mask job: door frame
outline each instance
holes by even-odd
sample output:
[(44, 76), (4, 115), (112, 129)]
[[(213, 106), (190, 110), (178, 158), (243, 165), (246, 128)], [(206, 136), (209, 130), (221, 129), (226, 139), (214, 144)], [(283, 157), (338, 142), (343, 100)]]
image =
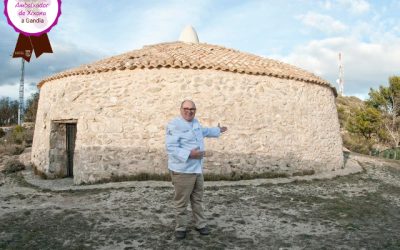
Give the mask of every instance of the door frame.
[[(60, 132), (64, 131), (62, 134), (58, 133), (59, 139), (59, 143), (65, 144), (60, 149), (58, 145), (59, 151), (57, 154), (62, 156), (56, 157), (51, 157), (51, 159), (55, 160), (60, 162), (55, 162), (55, 172), (56, 170), (55, 178), (61, 178), (66, 177), (73, 178), (74, 166), (73, 167), (75, 149), (77, 130), (77, 119), (66, 119), (64, 120), (52, 120), (52, 123), (61, 128)], [(68, 128), (73, 129), (69, 131), (68, 132)], [(56, 129), (54, 134), (57, 134)]]

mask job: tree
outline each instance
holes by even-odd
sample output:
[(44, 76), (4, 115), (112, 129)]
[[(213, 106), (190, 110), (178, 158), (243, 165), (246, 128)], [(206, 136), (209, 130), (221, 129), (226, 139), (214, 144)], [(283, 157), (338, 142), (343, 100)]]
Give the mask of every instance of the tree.
[(378, 90), (373, 90), (371, 87), (369, 94), (369, 98), (366, 104), (381, 111), (383, 116), (382, 122), (387, 132), (390, 137), (392, 146), (394, 148), (399, 146), (400, 138), (400, 76), (393, 76), (389, 78), (389, 86), (387, 87), (380, 86)]
[(36, 115), (38, 106), (39, 94), (37, 91), (36, 93), (32, 94), (28, 100), (27, 101), (24, 118), (25, 121), (30, 122), (35, 122), (36, 120)]
[(378, 110), (372, 107), (365, 107), (367, 108), (357, 109), (354, 114), (354, 115), (349, 118), (346, 128), (350, 133), (359, 134), (363, 136), (367, 140), (371, 140), (373, 136), (378, 135), (379, 131), (381, 128), (381, 118), (382, 120), (381, 114)]
[(0, 124), (1, 126), (8, 125), (16, 124), (18, 120), (18, 101), (13, 101), (8, 97), (4, 97), (0, 99)]

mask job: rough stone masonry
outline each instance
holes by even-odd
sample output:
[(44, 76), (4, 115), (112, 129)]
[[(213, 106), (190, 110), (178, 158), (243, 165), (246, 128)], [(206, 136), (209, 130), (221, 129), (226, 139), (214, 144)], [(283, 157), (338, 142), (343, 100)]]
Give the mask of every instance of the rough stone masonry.
[[(168, 121), (179, 114), (179, 105), (183, 99), (193, 99), (198, 107), (197, 117), (204, 126), (215, 126), (220, 123), (229, 127), (229, 131), (220, 140), (206, 139), (206, 148), (213, 154), (205, 160), (205, 173), (223, 176), (244, 175), (252, 177), (265, 173), (293, 175), (337, 170), (344, 167), (341, 138), (335, 100), (336, 91), (330, 85), (314, 75), (292, 66), (221, 47), (202, 44), (192, 55), (201, 53), (201, 57), (180, 57), (178, 48), (173, 54), (161, 44), (157, 51), (139, 50), (131, 54), (125, 54), (65, 72), (40, 83), (40, 96), (32, 152), (32, 162), (38, 171), (50, 178), (65, 177), (65, 132), (62, 125), (70, 122), (77, 125), (73, 162), (74, 182), (78, 184), (99, 182), (121, 176), (133, 176), (143, 173), (159, 175), (167, 173), (165, 145), (165, 126)], [(252, 62), (250, 55), (266, 65), (252, 71)], [(222, 55), (234, 55), (226, 63)], [(176, 43), (186, 50), (188, 44)], [(176, 59), (170, 62), (167, 53)], [(147, 59), (152, 53), (158, 56)]]

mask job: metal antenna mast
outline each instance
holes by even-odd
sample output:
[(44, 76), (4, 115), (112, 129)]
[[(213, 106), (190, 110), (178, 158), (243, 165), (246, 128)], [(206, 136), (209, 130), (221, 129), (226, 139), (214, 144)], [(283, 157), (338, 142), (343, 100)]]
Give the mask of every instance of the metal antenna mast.
[(344, 92), (344, 87), (343, 70), (342, 60), (341, 56), (342, 58), (340, 51), (339, 54), (339, 78), (337, 79), (337, 83), (339, 87), (339, 93), (342, 97)]
[(24, 58), (21, 58), (22, 63), (21, 66), (21, 76), (19, 90), (19, 99), (18, 116), (18, 125), (21, 125), (22, 123), (22, 118), (24, 106)]

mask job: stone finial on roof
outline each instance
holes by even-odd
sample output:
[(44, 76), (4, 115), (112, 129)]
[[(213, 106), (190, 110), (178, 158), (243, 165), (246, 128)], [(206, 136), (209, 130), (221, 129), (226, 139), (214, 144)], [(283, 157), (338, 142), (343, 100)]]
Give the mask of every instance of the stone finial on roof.
[(189, 25), (185, 27), (181, 33), (179, 39), (179, 41), (187, 43), (199, 43), (199, 40), (197, 34), (195, 30), (192, 26)]

